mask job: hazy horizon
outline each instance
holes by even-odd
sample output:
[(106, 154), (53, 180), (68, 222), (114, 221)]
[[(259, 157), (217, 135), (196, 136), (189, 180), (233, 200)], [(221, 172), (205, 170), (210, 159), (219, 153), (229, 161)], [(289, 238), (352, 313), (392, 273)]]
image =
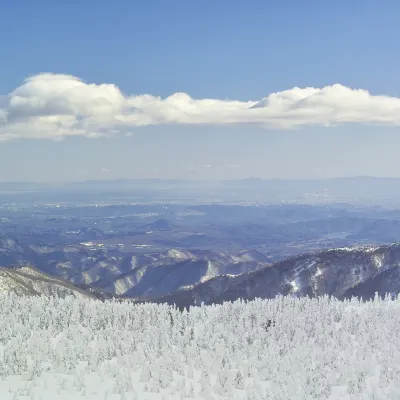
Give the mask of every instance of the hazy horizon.
[(341, 176), (322, 178), (259, 178), (252, 176), (243, 178), (221, 179), (209, 179), (165, 178), (113, 178), (107, 179), (99, 177), (98, 179), (77, 180), (59, 181), (40, 181), (8, 180), (0, 180), (0, 185), (2, 184), (6, 185), (11, 184), (24, 185), (22, 184), (33, 185), (61, 185), (103, 182), (105, 183), (120, 182), (182, 182), (216, 183), (219, 182), (240, 182), (244, 181), (265, 182), (325, 182), (341, 180), (365, 180), (369, 179), (374, 180), (400, 180), (400, 177), (359, 175), (350, 175), (348, 176)]

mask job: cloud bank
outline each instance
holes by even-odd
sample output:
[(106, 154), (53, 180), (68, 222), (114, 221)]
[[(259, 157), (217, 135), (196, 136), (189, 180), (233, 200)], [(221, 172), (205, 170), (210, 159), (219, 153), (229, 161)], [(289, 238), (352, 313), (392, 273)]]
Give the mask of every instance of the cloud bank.
[(261, 125), (268, 129), (289, 129), (309, 125), (331, 126), (348, 123), (400, 125), (400, 98), (381, 95), (372, 95), (367, 90), (352, 89), (339, 84), (318, 88), (295, 88), (271, 94), (258, 101), (244, 101), (209, 99), (195, 99), (184, 93), (176, 93), (164, 98), (147, 94), (139, 95), (124, 95), (116, 85), (87, 83), (74, 76), (58, 74), (44, 73), (26, 79), (23, 84), (7, 95), (0, 97), (0, 140), (7, 140), (23, 138), (36, 138), (59, 139), (70, 136), (78, 136), (95, 137), (135, 132), (136, 127), (152, 125), (197, 124), (222, 125), (237, 124), (254, 124)]

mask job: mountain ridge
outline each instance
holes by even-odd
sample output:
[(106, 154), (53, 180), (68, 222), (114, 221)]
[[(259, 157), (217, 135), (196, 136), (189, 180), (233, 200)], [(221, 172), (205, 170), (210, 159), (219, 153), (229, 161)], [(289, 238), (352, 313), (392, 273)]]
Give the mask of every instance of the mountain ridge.
[(319, 252), (305, 254), (289, 258), (263, 268), (232, 277), (228, 275), (217, 276), (188, 290), (183, 290), (152, 300), (158, 303), (174, 304), (180, 307), (186, 307), (204, 304), (220, 303), (239, 299), (250, 300), (257, 298), (272, 298), (281, 295), (317, 297), (327, 295), (343, 299), (355, 296), (367, 300), (372, 299), (377, 291), (381, 295), (388, 294), (397, 295), (400, 291), (400, 243), (395, 243), (391, 245), (377, 246), (358, 246), (325, 250)]
[[(167, 264), (172, 258), (160, 259), (152, 266), (138, 266), (121, 277), (131, 283), (131, 287), (124, 291), (122, 295), (114, 294), (83, 284), (74, 284), (58, 277), (53, 276), (31, 266), (0, 267), (0, 290), (10, 290), (22, 295), (69, 295), (100, 299), (116, 298), (130, 300), (138, 303), (149, 302), (175, 304), (179, 309), (203, 304), (218, 304), (239, 299), (250, 300), (257, 298), (271, 299), (277, 296), (316, 297), (328, 295), (341, 299), (357, 297), (367, 300), (373, 298), (376, 292), (381, 296), (385, 294), (396, 295), (400, 292), (400, 242), (389, 245), (377, 246), (359, 246), (336, 248), (303, 254), (268, 265), (261, 263), (258, 269), (245, 270), (238, 273), (217, 265), (215, 271), (211, 260), (193, 259), (193, 254), (172, 249), (164, 255), (174, 254), (181, 260), (172, 264)], [(251, 259), (257, 259), (263, 256), (256, 251), (250, 250), (241, 252), (239, 256), (247, 256)], [(138, 277), (135, 282), (131, 281), (136, 273)]]
[(105, 293), (90, 286), (74, 285), (70, 282), (48, 274), (32, 266), (13, 266), (11, 267), (0, 267), (0, 291), (14, 292), (19, 295), (38, 296), (42, 295), (49, 296), (65, 297), (68, 296), (79, 297), (102, 300), (113, 297)]

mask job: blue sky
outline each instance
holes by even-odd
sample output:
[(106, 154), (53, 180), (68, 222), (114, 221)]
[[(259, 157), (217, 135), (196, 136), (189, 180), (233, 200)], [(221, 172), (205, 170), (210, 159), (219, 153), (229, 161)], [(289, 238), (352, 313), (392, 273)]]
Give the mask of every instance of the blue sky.
[[(372, 95), (385, 95), (397, 101), (400, 94), (399, 54), (398, 49), (400, 2), (390, 0), (383, 2), (367, 0), (325, 2), (317, 1), (182, 1), (82, 1), (58, 2), (41, 0), (8, 2), (0, 0), (0, 39), (2, 58), (0, 66), (0, 111), (9, 94), (21, 86), (26, 78), (43, 73), (68, 74), (90, 83), (115, 85), (126, 96), (149, 94), (164, 98), (179, 92), (187, 93), (193, 99), (211, 98), (226, 101), (255, 102), (273, 93), (299, 87), (323, 88), (338, 83), (346, 87), (367, 90)], [(293, 131), (282, 126), (262, 126), (243, 116), (245, 122), (234, 126), (214, 121), (219, 110), (204, 110), (206, 123), (198, 125), (169, 122), (159, 125), (124, 127), (124, 132), (113, 137), (89, 139), (86, 133), (58, 141), (49, 140), (37, 131), (37, 139), (29, 139), (29, 129), (42, 129), (31, 122), (25, 126), (20, 139), (0, 141), (0, 180), (64, 180), (145, 177), (227, 179), (250, 176), (288, 178), (323, 177), (357, 175), (400, 176), (400, 164), (394, 151), (400, 144), (398, 122), (391, 117), (389, 127), (374, 124), (387, 117), (386, 108), (397, 109), (386, 102), (377, 104), (382, 109), (372, 122), (365, 118), (329, 128), (320, 125), (326, 120), (304, 122)], [(111, 131), (110, 124), (97, 121), (96, 130)], [(7, 130), (13, 120), (10, 107)]]

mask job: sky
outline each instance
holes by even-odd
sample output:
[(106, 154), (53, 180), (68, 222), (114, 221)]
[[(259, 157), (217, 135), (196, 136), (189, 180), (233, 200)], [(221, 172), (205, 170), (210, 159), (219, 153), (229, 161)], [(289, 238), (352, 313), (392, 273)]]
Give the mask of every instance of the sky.
[(322, 2), (317, 0), (245, 1), (230, 0), (193, 2), (185, 0), (110, 1), (96, 0), (60, 2), (41, 0), (33, 2), (0, 0), (0, 181), (66, 181), (127, 178), (238, 179), (249, 177), (272, 178), (323, 178), (360, 175), (400, 177), (400, 159), (397, 155), (400, 144), (400, 55), (398, 48), (400, 2), (365, 0)]

